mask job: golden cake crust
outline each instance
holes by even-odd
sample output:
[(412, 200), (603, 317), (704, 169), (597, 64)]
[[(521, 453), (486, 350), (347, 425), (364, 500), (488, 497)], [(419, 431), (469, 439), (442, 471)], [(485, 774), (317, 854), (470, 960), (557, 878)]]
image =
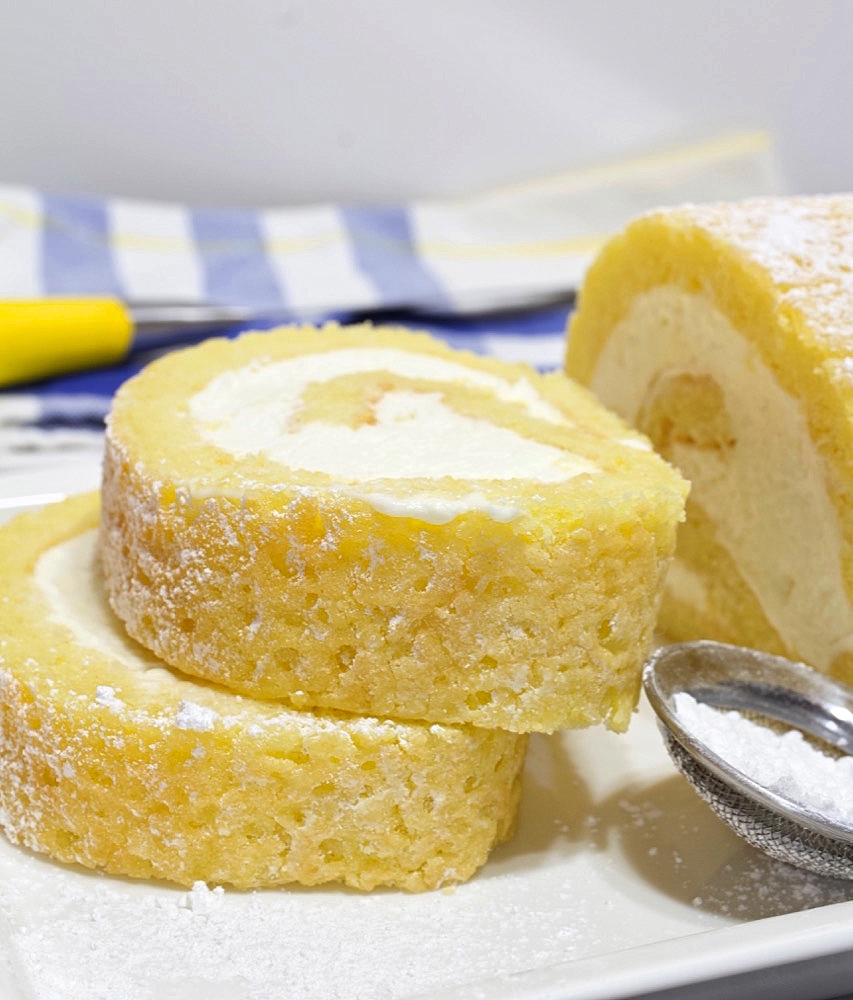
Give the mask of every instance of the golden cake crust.
[[(643, 215), (607, 245), (589, 271), (569, 333), (566, 370), (651, 437), (656, 447), (694, 483), (661, 616), (662, 625), (673, 638), (709, 637), (755, 645), (804, 660), (848, 680), (853, 679), (853, 638), (846, 623), (853, 600), (853, 345), (848, 317), (853, 307), (853, 195), (759, 199), (738, 203), (684, 206)], [(780, 451), (776, 477), (765, 476), (766, 486), (758, 492), (742, 476), (725, 501), (711, 495), (713, 479), (745, 450), (750, 433), (742, 415), (763, 423), (763, 444), (771, 449), (785, 432), (791, 446)], [(758, 509), (765, 524), (777, 523), (776, 544), (751, 558), (749, 539), (741, 540), (721, 526), (725, 506), (735, 510)], [(742, 346), (738, 366), (752, 373), (737, 387), (734, 363), (727, 373), (717, 358), (732, 330)], [(628, 362), (629, 339), (638, 353), (668, 343), (652, 365), (637, 367)], [(779, 405), (761, 417), (765, 389), (771, 385)], [(818, 494), (806, 498), (803, 479), (819, 485)], [(816, 521), (826, 524), (828, 534), (818, 537)], [(784, 510), (798, 506), (797, 524)], [(754, 448), (757, 463), (763, 448)]]
[[(132, 635), (176, 667), (256, 696), (287, 698), (293, 704), (527, 731), (604, 722), (623, 729), (636, 702), (641, 662), (651, 640), (661, 581), (673, 549), (675, 525), (682, 513), (685, 485), (634, 433), (561, 375), (539, 376), (530, 369), (452, 351), (430, 338), (397, 330), (334, 327), (287, 329), (216, 342), (160, 360), (119, 391), (109, 423), (103, 489), (102, 560), (110, 601)], [(299, 418), (325, 420), (354, 428), (371, 420), (377, 401), (401, 392), (419, 402), (430, 395), (476, 427), (497, 427), (507, 440), (544, 449), (595, 470), (563, 481), (538, 481), (512, 475), (484, 480), (452, 475), (359, 481), (289, 466), (260, 452), (235, 456), (199, 433), (191, 402), (219, 376), (311, 355), (363, 349), (402, 352), (420, 362), (451, 364), (475, 381), (403, 378), (382, 368), (339, 379), (326, 397), (322, 381), (305, 391)], [(445, 519), (419, 513), (422, 498), (450, 507)], [(509, 387), (509, 400), (492, 391), (488, 378)]]
[(0, 827), (14, 843), (112, 874), (164, 879), (187, 886), (198, 880), (246, 888), (296, 883), (308, 885), (335, 881), (363, 890), (388, 885), (416, 891), (466, 879), (484, 862), (492, 845), (509, 834), (515, 814), (525, 738), (503, 732), (298, 711), (250, 700), (174, 673), (126, 636), (100, 593), (95, 551), (98, 504), (96, 496), (83, 496), (20, 518), (0, 530)]

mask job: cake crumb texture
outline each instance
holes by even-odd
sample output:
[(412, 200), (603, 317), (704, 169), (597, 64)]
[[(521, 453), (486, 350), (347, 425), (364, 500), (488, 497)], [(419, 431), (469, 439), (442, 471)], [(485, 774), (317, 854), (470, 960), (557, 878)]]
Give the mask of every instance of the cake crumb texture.
[(289, 704), (527, 732), (601, 723), (624, 730), (638, 698), (640, 666), (651, 642), (661, 589), (684, 504), (686, 483), (632, 430), (559, 372), (551, 375), (450, 349), (427, 336), (393, 329), (331, 326), (322, 329), (288, 328), (212, 342), (159, 360), (119, 390), (109, 422), (103, 489), (102, 561), (110, 603), (133, 637), (180, 670), (255, 697), (287, 698)]
[(242, 888), (334, 882), (364, 890), (386, 885), (418, 892), (467, 879), (485, 860), (492, 846), (509, 835), (514, 820), (526, 737), (499, 731), (294, 710), (272, 702), (252, 701), (213, 685), (180, 677), (126, 635), (103, 598), (95, 549), (100, 509), (96, 495), (84, 495), (15, 519), (0, 530), (0, 823), (11, 841), (57, 859), (117, 875), (166, 880), (188, 887), (199, 881)]

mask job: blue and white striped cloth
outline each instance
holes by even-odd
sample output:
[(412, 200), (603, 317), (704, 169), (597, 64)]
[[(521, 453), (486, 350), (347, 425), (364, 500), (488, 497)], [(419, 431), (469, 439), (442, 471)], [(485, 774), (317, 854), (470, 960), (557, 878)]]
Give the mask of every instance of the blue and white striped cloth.
[[(779, 190), (770, 141), (761, 133), (702, 143), (672, 152), (566, 174), (453, 201), (423, 201), (405, 205), (326, 205), (264, 209), (207, 208), (120, 198), (71, 197), (0, 184), (0, 300), (68, 295), (113, 295), (134, 302), (210, 303), (250, 307), (280, 320), (371, 317), (431, 330), (451, 344), (548, 368), (560, 364), (568, 303), (597, 247), (632, 216), (655, 205), (742, 197)], [(81, 448), (100, 447), (101, 420), (116, 386), (149, 359), (139, 354), (110, 369), (61, 377), (21, 390), (0, 392), (0, 470), (51, 460)]]

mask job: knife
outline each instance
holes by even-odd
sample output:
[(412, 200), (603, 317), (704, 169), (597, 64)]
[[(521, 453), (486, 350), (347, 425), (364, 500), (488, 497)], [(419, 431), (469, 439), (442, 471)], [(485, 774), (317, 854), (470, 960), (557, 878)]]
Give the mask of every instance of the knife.
[(186, 303), (126, 303), (113, 298), (51, 298), (0, 302), (0, 387), (35, 381), (55, 375), (118, 363), (134, 348), (155, 348), (174, 343), (181, 333), (188, 334), (220, 331), (241, 323), (264, 318), (259, 310), (244, 307)]

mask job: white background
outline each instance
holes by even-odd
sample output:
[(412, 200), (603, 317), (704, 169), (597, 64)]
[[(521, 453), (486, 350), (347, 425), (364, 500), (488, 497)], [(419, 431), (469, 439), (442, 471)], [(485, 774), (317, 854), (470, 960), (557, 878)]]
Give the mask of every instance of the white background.
[(803, 192), (850, 189), (853, 158), (853, 2), (777, 0), (625, 0), (581, 3), (564, 0), (293, 0), (5, 0), (0, 48), (0, 182), (30, 183), (59, 192), (149, 196), (224, 204), (283, 204), (346, 198), (377, 200), (455, 194), (741, 128), (768, 128), (775, 134), (789, 188)]

